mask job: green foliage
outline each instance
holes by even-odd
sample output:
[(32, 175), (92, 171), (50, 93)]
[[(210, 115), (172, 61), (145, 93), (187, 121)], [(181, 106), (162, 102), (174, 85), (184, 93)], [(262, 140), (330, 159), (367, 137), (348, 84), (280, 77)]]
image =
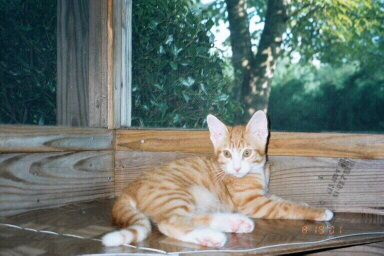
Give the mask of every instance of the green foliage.
[(298, 51), (301, 55), (304, 62), (313, 58), (317, 58), (324, 63), (341, 63), (356, 62), (364, 66), (369, 64), (383, 57), (384, 23), (384, 2), (380, 0), (336, 0), (332, 1), (326, 0), (294, 0), (290, 8), (290, 15), (289, 30), (285, 42), (285, 48), (294, 51)]
[[(363, 65), (370, 65), (372, 62), (383, 58), (384, 30), (384, 1), (380, 0), (293, 0), (289, 5), (288, 14), (289, 18), (288, 29), (284, 37), (283, 46), (286, 56), (290, 56), (291, 52), (299, 52), (303, 62), (314, 59), (318, 59), (322, 62), (331, 64), (338, 63), (358, 62)], [(217, 26), (222, 21), (227, 21), (227, 17), (225, 0), (214, 1), (210, 4), (201, 6), (206, 13), (211, 16)], [(260, 22), (264, 22), (267, 4), (268, 0), (248, 0), (248, 12), (249, 20), (255, 16), (259, 17)], [(261, 29), (257, 30), (252, 33), (252, 40), (258, 41), (262, 31), (262, 25)], [(202, 1), (195, 0), (200, 3)]]
[(56, 92), (56, 1), (48, 0), (31, 0), (27, 1), (17, 0), (8, 1), (4, 0), (0, 0), (0, 54), (1, 58), (0, 65), (0, 123), (45, 124), (55, 124)]
[(360, 132), (384, 132), (384, 73), (379, 71), (374, 72), (362, 69), (358, 70), (353, 66), (325, 66), (319, 69), (308, 65), (296, 64), (284, 69), (284, 65), (279, 66), (278, 73), (275, 78), (270, 97), (268, 114), (271, 119), (271, 126), (272, 130), (287, 131), (337, 131)]
[(132, 78), (133, 98), (132, 125), (150, 127), (171, 127), (200, 128), (205, 125), (205, 118), (208, 113), (218, 114), (224, 121), (234, 121), (235, 111), (241, 111), (240, 104), (234, 101), (230, 95), (232, 90), (230, 80), (222, 71), (226, 68), (224, 62), (213, 49), (213, 36), (209, 31), (213, 25), (212, 21), (204, 17), (198, 9), (193, 9), (188, 1), (172, 0), (159, 1), (155, 0), (133, 1), (133, 45)]

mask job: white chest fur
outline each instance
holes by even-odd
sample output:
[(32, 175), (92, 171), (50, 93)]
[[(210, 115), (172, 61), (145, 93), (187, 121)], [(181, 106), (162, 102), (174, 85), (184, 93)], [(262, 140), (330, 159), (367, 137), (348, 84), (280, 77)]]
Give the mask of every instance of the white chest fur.
[(190, 192), (192, 195), (196, 203), (196, 212), (201, 213), (213, 213), (226, 212), (230, 212), (230, 208), (221, 202), (220, 201), (218, 197), (213, 193), (204, 187), (200, 185), (195, 185), (190, 188)]

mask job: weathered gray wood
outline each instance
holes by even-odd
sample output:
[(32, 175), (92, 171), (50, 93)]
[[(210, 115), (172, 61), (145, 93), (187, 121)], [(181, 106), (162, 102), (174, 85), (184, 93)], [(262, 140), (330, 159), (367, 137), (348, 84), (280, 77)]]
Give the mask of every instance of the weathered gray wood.
[(270, 160), (272, 164), (271, 179), (270, 188), (271, 192), (291, 200), (308, 202), (311, 205), (319, 207), (327, 207), (336, 211), (355, 212), (363, 212), (380, 214), (384, 214), (384, 160), (347, 159), (350, 164), (350, 169), (343, 164), (343, 159), (338, 158), (306, 157), (272, 156)]
[(119, 0), (117, 1), (113, 1), (112, 11), (113, 19), (113, 78), (113, 106), (114, 110), (113, 119), (113, 127), (109, 128), (119, 128), (122, 126), (130, 126), (131, 122), (131, 46), (131, 33), (132, 27), (131, 22), (132, 0)]
[(113, 91), (112, 89), (113, 97), (113, 127), (108, 128), (120, 128), (121, 118), (121, 88), (123, 87), (122, 72), (122, 61), (123, 57), (122, 46), (122, 4), (123, 0), (116, 1), (112, 1), (112, 17), (113, 23), (112, 21), (113, 39)]
[(108, 80), (108, 30), (107, 26), (108, 18), (108, 4), (107, 0), (99, 0), (95, 1), (91, 0), (89, 2), (89, 72), (89, 127), (108, 127), (108, 86), (107, 88)]
[(79, 126), (84, 127), (88, 125), (89, 111), (88, 92), (89, 94), (89, 40), (89, 0), (58, 0), (57, 11), (57, 122), (59, 125), (74, 126)]
[(305, 254), (308, 256), (362, 256), (383, 256), (384, 254), (384, 241), (382, 242), (372, 243), (361, 245), (346, 247), (339, 248), (311, 253)]
[(122, 52), (121, 50), (122, 60), (121, 64), (122, 68), (122, 72), (121, 77), (122, 77), (121, 100), (121, 121), (120, 125), (123, 127), (127, 127), (131, 126), (132, 99), (132, 90), (131, 86), (132, 80), (132, 0), (124, 0), (122, 4), (122, 28), (121, 32), (122, 36)]
[(58, 0), (58, 88), (57, 92), (58, 116), (58, 124), (69, 126), (82, 126), (118, 128), (122, 125), (130, 126), (131, 103), (131, 1), (125, 0), (100, 0), (96, 1), (90, 0)]
[(84, 151), (82, 152), (63, 152), (41, 153), (20, 153), (0, 154), (0, 216), (10, 215), (30, 210), (57, 206), (83, 200), (88, 200), (111, 196), (114, 194), (113, 155), (112, 151)]
[(78, 128), (49, 127), (27, 126), (8, 126), (4, 125), (0, 127), (0, 152), (41, 152), (64, 151), (100, 150), (108, 150), (113, 148), (113, 131), (102, 129)]
[[(284, 156), (271, 156), (270, 160), (272, 167), (270, 185), (270, 191), (284, 198), (296, 201), (302, 201), (318, 207), (327, 207), (336, 211), (357, 212), (362, 212), (384, 214), (384, 160), (372, 160), (348, 159), (353, 166), (348, 170), (343, 164), (342, 160), (335, 158), (294, 157)], [(115, 157), (115, 170), (116, 194), (118, 195), (124, 187), (144, 170), (152, 168), (165, 162), (194, 155), (190, 153), (158, 152), (139, 152), (117, 151)]]
[[(380, 134), (360, 134), (326, 133), (280, 132), (271, 132), (268, 148), (268, 154), (273, 155), (327, 157), (342, 157), (372, 159), (384, 159), (384, 135)], [(173, 151), (195, 153), (209, 153), (213, 152), (212, 144), (209, 138), (209, 132), (206, 130), (173, 130), (169, 129), (147, 130), (131, 130), (121, 129), (116, 131), (116, 148), (119, 150), (142, 151), (160, 151), (169, 152)]]

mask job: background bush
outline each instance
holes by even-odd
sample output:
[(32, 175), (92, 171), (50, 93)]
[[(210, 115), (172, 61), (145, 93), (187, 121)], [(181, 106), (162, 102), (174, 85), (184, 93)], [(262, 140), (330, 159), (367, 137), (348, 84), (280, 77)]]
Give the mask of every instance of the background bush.
[(179, 127), (198, 128), (205, 125), (205, 119), (208, 113), (214, 113), (230, 123), (234, 118), (235, 111), (241, 111), (241, 104), (234, 101), (231, 95), (231, 78), (225, 74), (226, 64), (217, 52), (212, 51), (214, 38), (210, 31), (213, 23), (209, 18), (205, 18), (198, 9), (193, 9), (189, 1), (171, 0), (160, 1), (154, 0), (133, 1), (133, 61), (132, 65), (133, 69), (132, 79), (133, 97), (132, 125), (144, 127)]
[(0, 123), (37, 124), (55, 125), (56, 121), (56, 9), (56, 0), (14, 0), (10, 1), (4, 0), (0, 0), (0, 108)]
[(283, 64), (280, 66), (272, 88), (269, 107), (269, 115), (272, 129), (282, 131), (329, 131), (380, 132), (384, 131), (384, 73), (379, 69), (371, 70), (359, 69), (352, 65), (332, 66), (324, 66), (318, 69), (309, 65), (296, 64), (285, 68)]

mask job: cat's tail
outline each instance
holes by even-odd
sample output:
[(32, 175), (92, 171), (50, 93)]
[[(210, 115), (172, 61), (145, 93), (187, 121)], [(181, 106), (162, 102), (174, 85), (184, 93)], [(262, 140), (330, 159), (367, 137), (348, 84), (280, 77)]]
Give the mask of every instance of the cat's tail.
[(137, 243), (145, 239), (148, 235), (151, 230), (151, 226), (150, 221), (146, 215), (145, 215), (136, 208), (136, 204), (133, 199), (131, 199), (129, 195), (124, 194), (119, 197), (115, 203), (112, 211), (112, 215), (114, 222), (118, 225), (124, 229), (108, 233), (102, 237), (102, 242), (104, 246), (119, 246), (125, 244)]

